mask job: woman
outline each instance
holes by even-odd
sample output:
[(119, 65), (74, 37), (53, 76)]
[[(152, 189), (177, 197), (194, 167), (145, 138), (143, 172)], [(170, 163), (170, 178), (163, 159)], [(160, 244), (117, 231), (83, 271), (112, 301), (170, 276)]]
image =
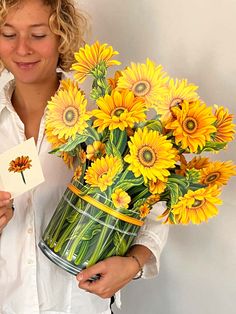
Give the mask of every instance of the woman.
[[(52, 1), (34, 0), (1, 0), (0, 15), (0, 51), (1, 71), (5, 68), (14, 75), (14, 79), (6, 84), (0, 94), (0, 153), (34, 136), (45, 178), (45, 182), (32, 190), (14, 199), (15, 212), (13, 212), (10, 193), (0, 190), (0, 314), (25, 314), (40, 313), (55, 314), (64, 313), (79, 314), (111, 313), (110, 306), (110, 298), (127, 283), (143, 268), (143, 277), (152, 277), (157, 274), (159, 262), (159, 256), (166, 240), (167, 232), (167, 227), (155, 223), (149, 218), (139, 234), (127, 257), (111, 257), (83, 271), (75, 278), (48, 260), (39, 249), (37, 245), (64, 190), (72, 175), (60, 158), (48, 154), (51, 148), (44, 136), (44, 127), (45, 109), (47, 102), (59, 87), (61, 75), (55, 70), (59, 68), (68, 72), (73, 62), (73, 54), (83, 43), (83, 33), (86, 25), (86, 21), (82, 14), (76, 9), (72, 0), (56, 0)], [(91, 283), (87, 279), (99, 272), (102, 278)]]

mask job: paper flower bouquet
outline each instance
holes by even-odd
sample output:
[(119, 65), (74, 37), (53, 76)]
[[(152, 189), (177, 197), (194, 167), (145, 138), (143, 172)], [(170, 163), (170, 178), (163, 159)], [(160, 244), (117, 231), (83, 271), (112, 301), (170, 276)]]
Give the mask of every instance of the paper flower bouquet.
[[(212, 161), (202, 153), (224, 149), (232, 141), (235, 133), (232, 114), (222, 106), (209, 107), (199, 97), (196, 91), (198, 87), (185, 80), (171, 79), (161, 66), (148, 59), (143, 64), (135, 63), (114, 74), (114, 78), (107, 78), (108, 67), (121, 64), (112, 58), (119, 53), (110, 46), (96, 42), (92, 46), (87, 45), (75, 53), (75, 62), (72, 67), (74, 78), (61, 81), (60, 88), (47, 105), (46, 133), (48, 141), (52, 144), (52, 153), (58, 154), (70, 167), (75, 167), (74, 175), (49, 224), (44, 233), (40, 246), (44, 253), (55, 263), (73, 274), (109, 256), (125, 254), (153, 206), (160, 201), (165, 202), (166, 208), (161, 216), (162, 222), (173, 224), (198, 224), (206, 221), (218, 213), (217, 205), (222, 204), (219, 196), (221, 189), (232, 175), (236, 175), (236, 168), (232, 161)], [(93, 77), (89, 101), (79, 86), (89, 76)], [(88, 101), (96, 103), (96, 108), (88, 112), (87, 105)], [(147, 112), (152, 118), (147, 117)]]

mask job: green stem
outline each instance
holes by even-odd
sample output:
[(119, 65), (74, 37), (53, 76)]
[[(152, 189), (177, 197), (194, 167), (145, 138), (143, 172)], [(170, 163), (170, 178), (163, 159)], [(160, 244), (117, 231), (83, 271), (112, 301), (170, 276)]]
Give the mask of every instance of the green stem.
[(125, 180), (125, 178), (129, 172), (128, 167), (123, 171), (121, 178), (120, 176), (119, 182), (121, 182)]
[[(74, 253), (77, 247), (77, 246), (83, 237), (84, 235), (94, 223), (98, 223), (96, 221), (92, 220), (90, 220), (83, 229), (80, 233), (75, 239), (68, 253), (67, 259), (68, 261), (72, 261)], [(94, 217), (97, 219), (99, 219), (103, 214), (103, 212), (101, 211)]]
[(147, 193), (149, 193), (149, 190), (146, 188), (137, 195), (133, 198), (131, 204), (134, 204), (137, 200), (141, 199), (146, 196)]
[(19, 172), (21, 173), (22, 179), (24, 183), (25, 185), (26, 183), (24, 176), (23, 171)]
[[(62, 246), (68, 237), (71, 232), (75, 228), (78, 223), (77, 219), (76, 221), (75, 221), (69, 226), (68, 226), (62, 236), (61, 236), (54, 249), (55, 252), (59, 252), (61, 250)], [(60, 252), (61, 257), (63, 254), (63, 252)]]
[[(59, 204), (58, 205), (56, 210), (52, 217), (48, 226), (43, 236), (44, 241), (48, 241), (47, 242), (51, 248), (52, 246), (56, 240), (56, 239), (55, 235), (53, 238), (54, 231), (58, 235), (61, 230), (62, 225), (64, 224), (60, 224), (60, 228), (58, 227), (58, 223), (62, 218), (64, 223), (68, 211), (71, 207), (71, 205), (67, 203), (69, 202), (63, 198), (62, 198)], [(68, 189), (64, 192), (64, 197), (68, 198), (71, 203), (75, 203), (73, 202), (78, 198), (73, 192)], [(54, 241), (53, 243), (51, 242)]]
[(54, 245), (61, 230), (63, 226), (67, 216), (67, 214), (70, 208), (70, 207), (69, 203), (64, 210), (62, 217), (60, 217), (60, 222), (56, 229), (55, 233), (54, 234), (54, 235), (52, 234), (54, 233), (50, 234), (53, 235), (51, 238), (50, 240), (49, 238), (49, 244), (52, 249)]
[[(94, 264), (98, 261), (99, 257), (103, 252), (103, 247), (105, 243), (106, 245), (106, 241), (104, 241), (105, 237), (108, 238), (105, 240), (109, 240), (109, 237), (107, 236), (107, 232), (109, 228), (110, 227), (104, 226), (103, 225), (98, 242), (94, 251), (92, 255), (89, 260), (88, 267)], [(110, 215), (108, 214), (105, 220), (104, 224), (106, 225), (110, 225), (110, 223), (114, 218)]]
[(169, 179), (168, 177), (168, 182), (176, 183), (177, 185), (181, 185), (182, 187), (186, 189), (187, 186), (186, 183), (177, 178), (170, 177)]

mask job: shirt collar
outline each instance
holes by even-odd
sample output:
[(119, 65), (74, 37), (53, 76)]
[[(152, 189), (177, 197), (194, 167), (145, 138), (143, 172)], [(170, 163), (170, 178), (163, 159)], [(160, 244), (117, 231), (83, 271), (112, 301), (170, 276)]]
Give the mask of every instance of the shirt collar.
[[(15, 81), (16, 80), (12, 79), (5, 84), (0, 92), (0, 115), (4, 108), (7, 108), (10, 112), (15, 111), (14, 106), (13, 108), (11, 100), (15, 87)], [(64, 72), (60, 69), (57, 70), (57, 71), (61, 81), (62, 80), (66, 78), (67, 76), (65, 72)]]
[(13, 92), (15, 88), (15, 83), (14, 79), (9, 81), (3, 86), (3, 87), (0, 93), (0, 115), (4, 108), (6, 108), (10, 111), (15, 111), (12, 105), (11, 100)]

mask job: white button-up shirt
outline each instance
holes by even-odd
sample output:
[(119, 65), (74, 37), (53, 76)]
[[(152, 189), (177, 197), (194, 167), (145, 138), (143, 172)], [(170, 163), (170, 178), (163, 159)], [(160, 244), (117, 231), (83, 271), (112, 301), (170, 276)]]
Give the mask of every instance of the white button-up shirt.
[[(46, 141), (44, 133), (44, 116), (41, 122), (37, 144), (37, 148), (45, 179), (45, 182), (33, 189), (14, 199), (15, 210), (13, 218), (3, 230), (0, 236), (0, 314), (81, 314), (110, 313), (110, 299), (104, 299), (80, 289), (74, 276), (52, 263), (39, 249), (38, 244), (47, 225), (66, 187), (72, 176), (72, 172), (67, 167), (61, 159), (54, 155), (48, 153), (51, 149), (50, 144)], [(14, 87), (14, 80), (6, 84), (0, 93), (0, 153), (5, 151), (26, 140), (23, 124), (13, 107), (11, 103), (11, 98)], [(154, 256), (144, 268), (144, 278), (152, 277), (158, 274), (160, 253), (166, 241), (168, 230), (167, 226), (159, 224), (153, 210), (153, 217), (149, 217), (137, 236), (135, 243), (146, 245), (152, 251)]]

